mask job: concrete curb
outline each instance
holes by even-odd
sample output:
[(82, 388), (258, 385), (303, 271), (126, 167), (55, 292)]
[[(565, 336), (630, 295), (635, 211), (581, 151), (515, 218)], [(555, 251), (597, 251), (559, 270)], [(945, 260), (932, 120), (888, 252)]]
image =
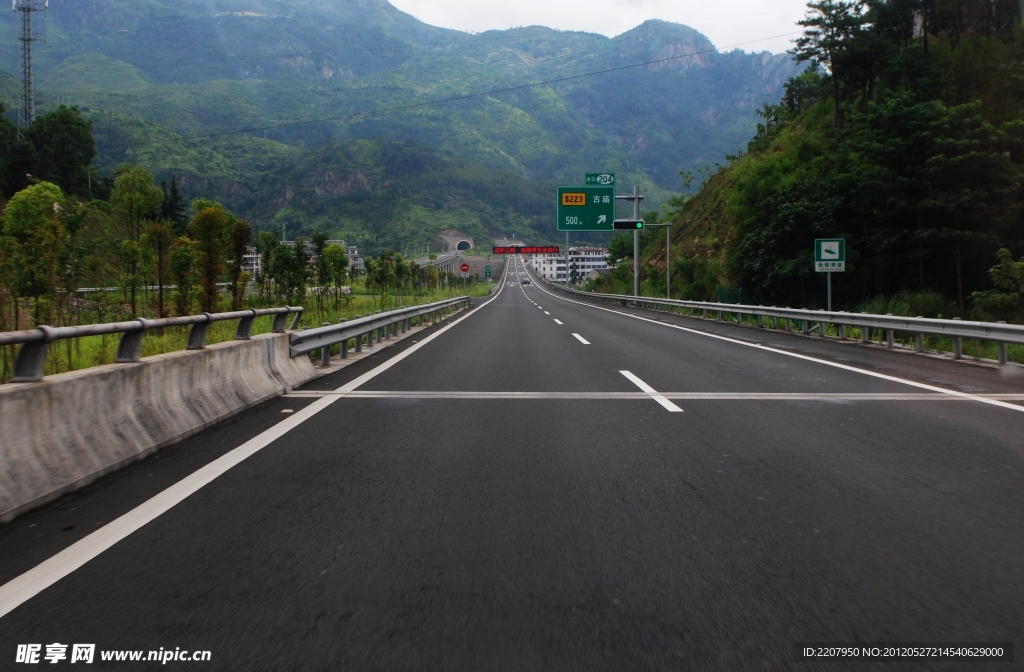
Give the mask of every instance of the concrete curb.
[(289, 358), (288, 334), (264, 334), (247, 341), (229, 341), (198, 351), (183, 351), (154, 356), (132, 364), (115, 364), (50, 376), (40, 382), (0, 385), (0, 415), (4, 420), (0, 443), (0, 524), (88, 484), (105, 475), (197, 433), (317, 377), (317, 371), (307, 357)]

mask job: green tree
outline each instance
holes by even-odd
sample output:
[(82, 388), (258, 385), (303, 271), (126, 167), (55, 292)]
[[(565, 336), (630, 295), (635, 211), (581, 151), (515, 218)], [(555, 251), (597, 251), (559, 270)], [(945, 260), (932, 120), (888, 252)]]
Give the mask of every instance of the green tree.
[(163, 192), (163, 201), (160, 207), (160, 219), (169, 224), (174, 234), (179, 236), (184, 234), (187, 228), (188, 221), (184, 199), (180, 192), (175, 176), (172, 176), (170, 183), (161, 182), (161, 188)]
[(35, 299), (34, 312), (36, 325), (48, 321), (50, 304), (55, 297), (59, 282), (59, 263), (64, 235), (63, 227), (59, 216), (64, 207), (64, 196), (58, 186), (48, 182), (41, 182), (16, 193), (8, 203), (5, 212), (5, 232), (16, 244), (14, 260), (14, 289), (20, 296)]
[(260, 297), (263, 302), (269, 300), (270, 294), (270, 280), (273, 276), (272, 270), (272, 260), (274, 252), (281, 245), (274, 234), (268, 231), (260, 231), (257, 237), (256, 244), (257, 253), (260, 255), (260, 266), (261, 270), (256, 279), (257, 283), (260, 288)]
[(220, 206), (210, 206), (197, 211), (189, 225), (189, 232), (195, 244), (199, 282), (202, 291), (200, 302), (204, 312), (217, 312), (219, 291), (218, 284), (225, 270), (224, 260), (227, 249), (231, 227), (227, 213)]
[(343, 294), (342, 288), (347, 283), (349, 261), (346, 249), (342, 246), (336, 243), (329, 244), (324, 252), (324, 256), (329, 275), (333, 286), (334, 304), (336, 308), (341, 297), (344, 296), (347, 303), (351, 300), (351, 293)]
[(290, 251), (292, 259), (289, 269), (291, 275), (290, 282), (292, 293), (292, 305), (304, 305), (306, 296), (306, 289), (310, 276), (309, 256), (305, 238), (301, 236), (296, 239), (294, 246)]
[(252, 239), (252, 229), (246, 221), (236, 220), (230, 228), (229, 240), (230, 266), (229, 264), (232, 302), (232, 310), (239, 310), (242, 306), (245, 288), (240, 281), (243, 276), (243, 266), (245, 257)]
[(622, 234), (615, 234), (612, 239), (607, 248), (608, 253), (606, 258), (608, 265), (615, 265), (624, 259), (632, 259), (634, 252), (634, 243), (632, 235)]
[(315, 231), (311, 237), (311, 242), (313, 255), (313, 274), (315, 286), (315, 294), (319, 319), (322, 321), (323, 317), (325, 299), (330, 285), (330, 270), (325, 253), (328, 245), (329, 235), (322, 231)]
[(998, 263), (990, 269), (989, 275), (996, 289), (972, 293), (972, 303), (983, 311), (986, 316), (1007, 321), (1020, 318), (1024, 305), (1024, 260), (1014, 261), (1010, 250), (1003, 248), (997, 252)]
[(183, 236), (176, 239), (171, 249), (170, 260), (170, 269), (176, 283), (176, 307), (178, 315), (187, 315), (191, 313), (192, 307), (192, 289), (194, 282), (197, 259), (196, 242), (187, 237)]
[(31, 144), (20, 138), (17, 126), (3, 115), (7, 108), (0, 102), (0, 198), (8, 198), (15, 193), (22, 190), (29, 184), (26, 175), (33, 172), (35, 161), (35, 150)]
[(154, 176), (141, 166), (123, 165), (117, 169), (113, 191), (111, 195), (115, 214), (122, 227), (121, 234), (123, 239), (131, 245), (121, 245), (122, 257), (126, 262), (125, 276), (130, 294), (130, 303), (133, 316), (137, 314), (136, 294), (139, 277), (139, 263), (141, 259), (141, 237), (144, 226), (162, 201), (162, 191), (154, 185)]
[(831, 75), (837, 122), (842, 125), (844, 119), (840, 84), (845, 74), (842, 70), (843, 61), (858, 38), (865, 21), (862, 11), (862, 3), (858, 1), (830, 0), (813, 0), (807, 4), (808, 14), (797, 24), (804, 28), (803, 35), (795, 41), (795, 47), (791, 52), (798, 62), (809, 62), (813, 66), (820, 65), (825, 67)]
[(96, 154), (95, 144), (92, 132), (92, 122), (84, 119), (78, 109), (62, 105), (55, 110), (39, 117), (25, 130), (25, 137), (35, 148), (35, 177), (56, 183), (66, 194), (88, 194), (89, 167)]
[(169, 257), (174, 241), (171, 229), (167, 224), (161, 221), (154, 221), (148, 225), (145, 234), (146, 246), (153, 251), (155, 258), (155, 266), (158, 291), (158, 317), (162, 318), (167, 316), (164, 301), (164, 288), (167, 278)]

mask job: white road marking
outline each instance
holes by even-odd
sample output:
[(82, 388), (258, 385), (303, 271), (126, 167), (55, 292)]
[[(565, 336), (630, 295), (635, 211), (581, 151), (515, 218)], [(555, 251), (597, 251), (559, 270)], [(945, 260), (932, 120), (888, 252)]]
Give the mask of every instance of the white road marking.
[(632, 382), (653, 399), (670, 412), (677, 412), (682, 413), (683, 409), (680, 408), (642, 380), (629, 371), (620, 371), (620, 373)]
[(68, 575), (169, 510), (243, 461), (266, 447), (338, 400), (392, 367), (477, 312), (499, 296), (505, 284), (489, 300), (371, 370), (288, 417), (269, 429), (183, 479), (132, 510), (0, 587), (0, 618)]
[(587, 340), (577, 333), (575, 333), (571, 334), (583, 344), (586, 345), (590, 345), (590, 344)]
[(554, 319), (554, 322), (560, 325), (564, 324), (560, 321), (561, 320), (556, 319)]
[(579, 305), (678, 330), (701, 336), (815, 363), (917, 388), (974, 401), (1024, 413), (1024, 406), (1015, 405), (993, 398), (951, 390), (846, 365), (755, 343), (749, 343), (732, 338), (660, 321), (558, 296), (537, 285), (541, 290), (554, 298)]
[[(284, 396), (288, 398), (315, 398), (332, 395), (344, 396), (349, 399), (397, 398), (424, 399), (556, 399), (579, 400), (631, 400), (648, 398), (650, 394), (646, 392), (556, 392), (514, 391), (355, 391), (344, 393), (329, 391), (297, 391)], [(930, 393), (770, 393), (696, 392), (661, 392), (660, 396), (674, 400), (737, 401), (866, 402), (914, 401), (941, 402), (966, 402), (974, 400), (959, 397)], [(1012, 401), (1024, 402), (1024, 394), (991, 394), (984, 397)]]
[(551, 314), (547, 311), (544, 311), (546, 315), (550, 315)]

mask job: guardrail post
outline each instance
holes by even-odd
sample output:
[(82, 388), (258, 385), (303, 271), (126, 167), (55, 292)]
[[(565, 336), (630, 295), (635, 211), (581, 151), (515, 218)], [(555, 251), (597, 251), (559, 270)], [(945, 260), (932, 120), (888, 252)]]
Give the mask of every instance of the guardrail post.
[(197, 350), (204, 349), (206, 343), (207, 335), (212, 318), (211, 313), (202, 313), (206, 317), (205, 321), (195, 323), (189, 333), (187, 344), (187, 350)]
[(870, 339), (870, 329), (865, 326), (861, 326), (861, 333), (860, 342), (863, 344), (867, 344)]
[[(349, 339), (347, 338), (341, 342), (340, 347), (340, 359), (348, 359), (348, 347)], [(344, 323), (348, 320), (344, 318), (339, 321), (339, 325)]]
[[(954, 345), (954, 359), (958, 360), (962, 358), (963, 353), (962, 344), (962, 337), (953, 337)], [(957, 321), (961, 320), (960, 316), (952, 318), (952, 319)]]
[(304, 311), (300, 308), (295, 314), (294, 318), (293, 318), (289, 329), (293, 331), (297, 329), (298, 325)]
[(894, 330), (886, 330), (886, 345), (889, 349), (894, 347)]
[[(362, 333), (355, 336), (355, 351), (358, 353), (362, 353), (363, 337)], [(355, 315), (354, 318), (356, 320), (361, 319), (362, 315)]]
[[(997, 342), (998, 354), (998, 359), (1000, 366), (1005, 366), (1008, 362), (1008, 348), (1006, 342)], [(998, 324), (1006, 324), (1006, 321), (999, 321)]]
[(44, 336), (42, 340), (29, 343), (23, 343), (16, 354), (11, 382), (36, 382), (42, 379), (45, 371), (45, 360), (49, 345), (54, 340), (55, 336), (53, 328), (43, 325), (35, 328), (43, 332)]
[(132, 363), (140, 361), (142, 339), (147, 329), (146, 319), (138, 318), (135, 321), (140, 324), (140, 329), (129, 331), (123, 333), (119, 343), (116, 359), (116, 363)]
[[(330, 345), (321, 348), (321, 352), (320, 363), (323, 367), (329, 366), (330, 358)], [(321, 326), (326, 327), (331, 326), (331, 322), (323, 322)]]
[(837, 326), (838, 332), (838, 340), (846, 340), (846, 324), (841, 324)]
[(760, 328), (764, 328), (764, 316), (762, 315), (758, 315), (758, 327)]
[(255, 309), (251, 309), (251, 316), (241, 318), (238, 325), (236, 332), (235, 340), (251, 340), (254, 321), (256, 317), (256, 313)]
[(805, 319), (801, 321), (802, 325), (802, 333), (806, 335), (810, 335), (810, 322)]
[(285, 312), (279, 313), (275, 315), (272, 327), (272, 333), (284, 333), (286, 329), (286, 326), (289, 314), (287, 311), (288, 306), (285, 306)]

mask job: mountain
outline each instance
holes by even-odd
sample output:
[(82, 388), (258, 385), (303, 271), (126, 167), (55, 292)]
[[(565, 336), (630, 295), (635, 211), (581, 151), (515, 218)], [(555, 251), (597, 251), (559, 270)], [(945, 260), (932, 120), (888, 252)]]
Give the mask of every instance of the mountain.
[[(345, 146), (331, 143), (369, 138), (422, 144), (487, 168), (546, 183), (577, 182), (587, 170), (613, 170), (649, 186), (651, 205), (679, 186), (677, 171), (711, 165), (743, 146), (755, 130), (754, 108), (780, 97), (782, 85), (797, 69), (787, 55), (716, 52), (706, 37), (686, 26), (653, 20), (614, 38), (535, 27), (470, 34), (428, 26), (381, 0), (336, 0), (316, 3), (272, 0), (78, 0), (52, 0), (46, 23), (47, 43), (36, 48), (37, 107), (43, 110), (61, 100), (80, 106), (96, 124), (101, 166), (137, 160), (164, 177), (175, 174), (207, 195), (230, 194), (258, 224), (274, 220), (273, 202), (256, 198), (272, 184), (303, 169), (317, 172), (305, 149)], [(20, 70), (13, 13), (0, 15), (0, 66), (14, 73)], [(193, 140), (189, 137), (265, 128), (261, 131)], [(495, 92), (449, 102), (424, 104), (483, 92)]]

